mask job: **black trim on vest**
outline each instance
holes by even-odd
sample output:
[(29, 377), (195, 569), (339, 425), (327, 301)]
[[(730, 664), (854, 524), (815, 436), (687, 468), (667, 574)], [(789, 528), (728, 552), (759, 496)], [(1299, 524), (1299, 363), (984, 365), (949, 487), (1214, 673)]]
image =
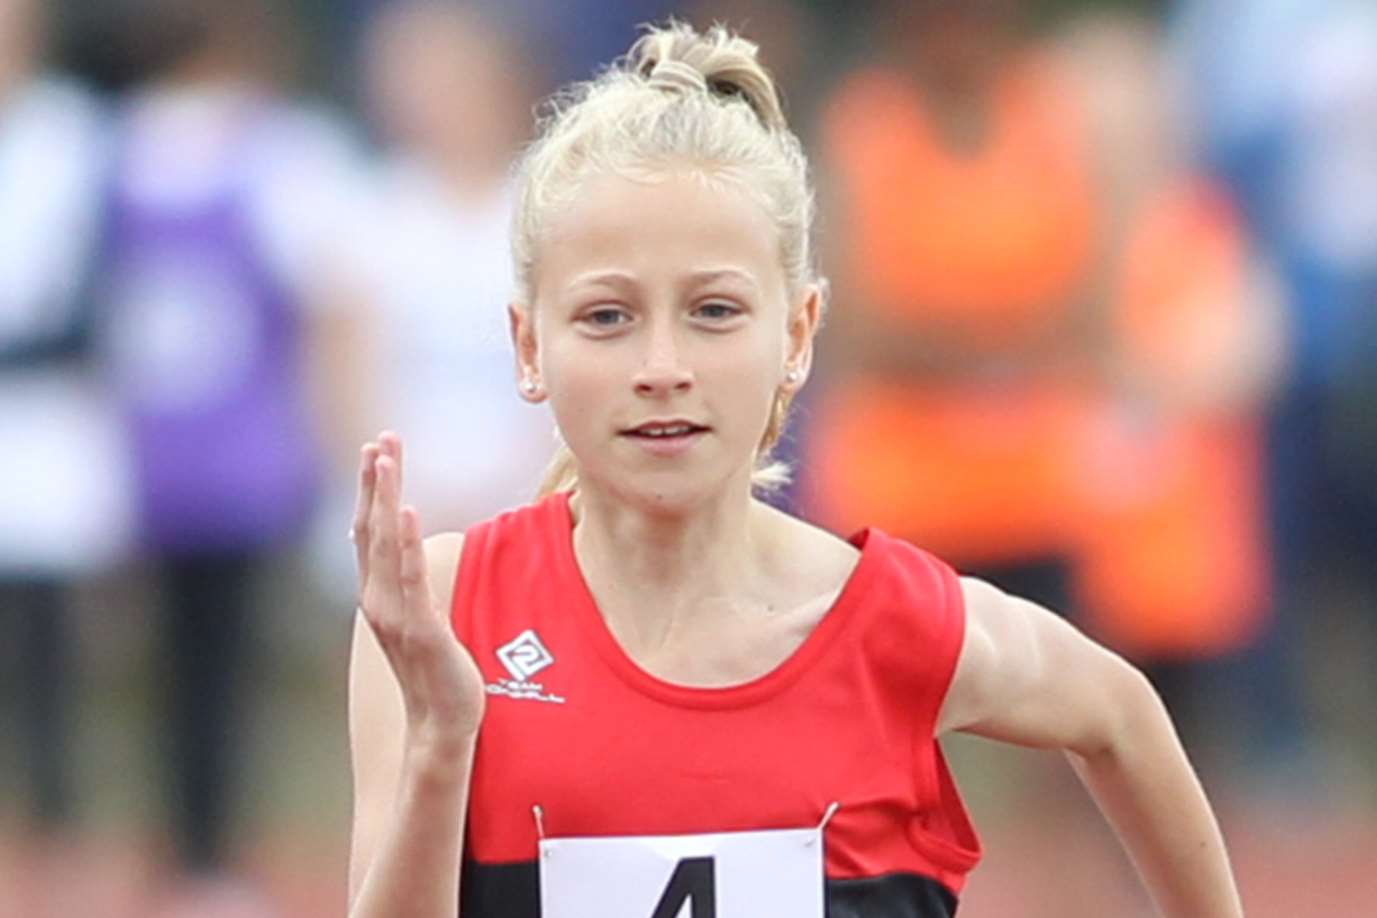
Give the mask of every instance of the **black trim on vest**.
[[(957, 898), (948, 888), (930, 877), (908, 873), (891, 873), (872, 878), (835, 880), (826, 879), (826, 918), (950, 918), (956, 914)], [(500, 864), (484, 864), (465, 858), (461, 879), (461, 918), (540, 918), (538, 869), (535, 861)]]
[(958, 899), (948, 888), (930, 877), (909, 873), (893, 873), (871, 878), (836, 880), (826, 880), (827, 918), (949, 918), (956, 914)]
[(460, 918), (540, 918), (539, 875), (536, 861), (495, 864), (484, 864), (465, 858), (461, 874), (460, 891)]

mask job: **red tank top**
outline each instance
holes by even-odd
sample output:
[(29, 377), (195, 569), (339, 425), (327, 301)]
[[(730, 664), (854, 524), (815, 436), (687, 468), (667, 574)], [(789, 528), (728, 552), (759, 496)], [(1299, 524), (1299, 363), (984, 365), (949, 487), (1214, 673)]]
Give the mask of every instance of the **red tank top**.
[(964, 610), (957, 576), (934, 556), (872, 528), (851, 537), (862, 556), (833, 606), (794, 654), (767, 674), (747, 683), (721, 688), (691, 688), (657, 679), (629, 659), (607, 627), (576, 564), (568, 493), (560, 493), (475, 526), (466, 535), (454, 591), (451, 623), (483, 673), (489, 695), (471, 780), (462, 892), (463, 918), (538, 918), (539, 909), (535, 805), (541, 805), (546, 837), (670, 835), (816, 826), (832, 801), (840, 803), (824, 834), (826, 898), (829, 916), (865, 915), (874, 918), (951, 915), (966, 875), (981, 855), (977, 839), (934, 735), (935, 722), (963, 642)]

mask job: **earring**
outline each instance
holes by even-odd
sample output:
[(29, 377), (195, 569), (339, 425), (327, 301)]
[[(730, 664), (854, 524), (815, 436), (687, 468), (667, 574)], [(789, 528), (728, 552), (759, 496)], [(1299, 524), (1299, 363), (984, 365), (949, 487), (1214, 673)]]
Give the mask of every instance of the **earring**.
[(796, 367), (791, 367), (786, 374), (786, 380), (790, 383), (795, 383), (799, 382), (802, 376), (801, 371)]
[(526, 377), (521, 384), (522, 389), (526, 394), (531, 395), (535, 394), (539, 386), (533, 377)]

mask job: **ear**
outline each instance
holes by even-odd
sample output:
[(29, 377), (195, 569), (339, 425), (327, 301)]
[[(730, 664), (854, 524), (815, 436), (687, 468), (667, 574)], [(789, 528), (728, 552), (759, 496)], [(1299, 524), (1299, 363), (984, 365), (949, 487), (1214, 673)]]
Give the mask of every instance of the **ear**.
[(530, 403), (540, 403), (546, 396), (539, 372), (538, 343), (532, 311), (528, 306), (512, 302), (508, 307), (509, 329), (515, 355), (517, 388), (521, 397)]
[(784, 385), (789, 391), (796, 391), (802, 387), (810, 372), (813, 355), (813, 343), (819, 324), (823, 307), (823, 286), (815, 283), (804, 288), (804, 297), (791, 311), (787, 329), (786, 356), (786, 373), (790, 370), (797, 370), (797, 376), (793, 379), (786, 378)]

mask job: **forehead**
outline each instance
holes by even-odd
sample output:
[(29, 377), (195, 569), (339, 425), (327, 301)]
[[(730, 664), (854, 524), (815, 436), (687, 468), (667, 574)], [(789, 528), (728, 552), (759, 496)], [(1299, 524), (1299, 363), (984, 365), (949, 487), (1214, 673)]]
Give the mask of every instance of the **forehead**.
[(777, 230), (756, 195), (729, 176), (681, 168), (656, 174), (632, 177), (616, 174), (599, 174), (585, 179), (548, 225), (537, 259), (538, 291), (553, 292), (576, 275), (603, 269), (625, 271), (647, 279), (688, 274), (706, 267), (731, 268), (750, 274), (763, 289), (774, 289), (784, 281)]

